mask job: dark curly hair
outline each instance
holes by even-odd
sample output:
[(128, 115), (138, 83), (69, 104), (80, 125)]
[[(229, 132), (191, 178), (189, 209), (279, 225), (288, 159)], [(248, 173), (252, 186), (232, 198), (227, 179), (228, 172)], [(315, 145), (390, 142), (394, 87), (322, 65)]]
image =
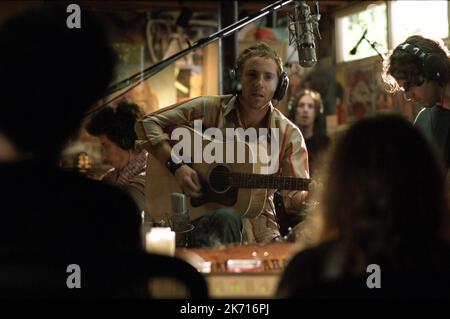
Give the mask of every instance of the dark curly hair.
[(93, 115), (86, 127), (88, 133), (94, 136), (105, 135), (113, 142), (121, 148), (125, 150), (134, 149), (137, 136), (134, 129), (135, 124), (138, 119), (144, 116), (144, 112), (137, 104), (126, 101), (122, 101), (114, 108), (109, 106), (102, 109)]
[[(384, 59), (382, 77), (388, 87), (388, 91), (392, 93), (398, 91), (399, 87), (396, 80), (404, 80), (414, 84), (420, 83), (420, 77), (426, 78), (426, 73), (423, 66), (423, 61), (418, 56), (404, 50), (398, 46)], [(418, 35), (414, 35), (407, 38), (404, 43), (411, 44), (419, 48), (426, 53), (435, 55), (440, 58), (433, 60), (435, 61), (433, 67), (437, 69), (442, 76), (442, 80), (439, 84), (442, 86), (450, 80), (450, 53), (449, 51), (442, 41), (428, 39)]]

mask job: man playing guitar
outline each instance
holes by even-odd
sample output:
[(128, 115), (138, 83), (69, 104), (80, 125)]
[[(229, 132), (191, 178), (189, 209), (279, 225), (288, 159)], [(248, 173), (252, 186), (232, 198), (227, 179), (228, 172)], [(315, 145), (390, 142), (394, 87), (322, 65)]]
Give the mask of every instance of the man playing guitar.
[[(215, 127), (225, 131), (225, 128), (259, 128), (278, 129), (279, 137), (276, 141), (269, 138), (270, 143), (278, 143), (279, 154), (275, 157), (279, 160), (278, 175), (296, 178), (309, 178), (308, 161), (307, 152), (304, 139), (299, 129), (276, 109), (272, 104), (272, 100), (282, 100), (290, 80), (283, 71), (282, 61), (278, 54), (265, 43), (258, 43), (242, 52), (232, 73), (240, 84), (235, 95), (213, 96), (198, 97), (183, 103), (167, 107), (144, 117), (135, 125), (139, 144), (145, 148), (174, 175), (176, 182), (184, 193), (192, 198), (202, 197), (202, 181), (197, 171), (182, 162), (175, 163), (167, 129), (174, 126), (191, 125), (196, 120), (201, 120), (204, 128)], [(242, 212), (237, 213), (227, 208), (219, 209), (192, 221), (195, 227), (193, 246), (205, 245), (212, 246), (216, 238), (220, 243), (230, 243), (243, 241), (265, 243), (275, 240), (280, 235), (273, 203), (273, 190), (266, 194), (261, 212), (257, 216), (241, 218)], [(298, 210), (307, 196), (306, 188), (281, 192), (287, 209)], [(148, 183), (158, 184), (160, 181), (150, 179)]]

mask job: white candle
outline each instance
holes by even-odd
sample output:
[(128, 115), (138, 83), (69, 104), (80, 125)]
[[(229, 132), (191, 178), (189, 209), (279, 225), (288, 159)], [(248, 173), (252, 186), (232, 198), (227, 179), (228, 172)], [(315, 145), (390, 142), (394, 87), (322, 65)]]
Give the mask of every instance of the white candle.
[(151, 253), (159, 254), (163, 255), (174, 256), (175, 252), (175, 232), (171, 231), (170, 227), (153, 227), (146, 235), (146, 250)]

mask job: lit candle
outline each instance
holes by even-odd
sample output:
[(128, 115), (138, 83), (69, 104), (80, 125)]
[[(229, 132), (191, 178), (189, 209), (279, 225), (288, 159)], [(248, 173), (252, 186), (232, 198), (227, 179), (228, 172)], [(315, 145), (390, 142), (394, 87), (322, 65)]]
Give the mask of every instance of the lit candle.
[(170, 227), (153, 227), (146, 235), (146, 250), (151, 253), (159, 254), (163, 255), (174, 256), (175, 252), (175, 232), (171, 231)]

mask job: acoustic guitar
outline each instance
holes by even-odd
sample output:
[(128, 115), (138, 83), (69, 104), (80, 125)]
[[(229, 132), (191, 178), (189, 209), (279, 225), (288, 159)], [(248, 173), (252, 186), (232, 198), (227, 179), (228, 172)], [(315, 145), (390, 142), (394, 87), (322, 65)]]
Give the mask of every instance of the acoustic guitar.
[[(287, 177), (272, 174), (268, 174), (269, 170), (267, 152), (261, 151), (264, 146), (259, 143), (250, 143), (235, 138), (229, 141), (213, 139), (186, 126), (190, 133), (191, 143), (194, 147), (193, 151), (197, 152), (207, 149), (216, 151), (210, 152), (213, 156), (222, 154), (227, 160), (217, 160), (211, 163), (203, 162), (189, 164), (198, 174), (202, 187), (202, 196), (198, 198), (189, 198), (188, 210), (191, 221), (219, 208), (232, 208), (244, 217), (253, 218), (261, 214), (266, 203), (269, 190), (279, 189), (296, 190), (308, 190), (310, 179)], [(167, 220), (172, 211), (170, 198), (173, 192), (183, 193), (172, 173), (149, 152), (148, 158), (145, 187), (147, 206), (153, 219), (158, 222)], [(202, 149), (195, 149), (195, 139), (200, 140)], [(241, 162), (243, 153), (245, 161)]]

